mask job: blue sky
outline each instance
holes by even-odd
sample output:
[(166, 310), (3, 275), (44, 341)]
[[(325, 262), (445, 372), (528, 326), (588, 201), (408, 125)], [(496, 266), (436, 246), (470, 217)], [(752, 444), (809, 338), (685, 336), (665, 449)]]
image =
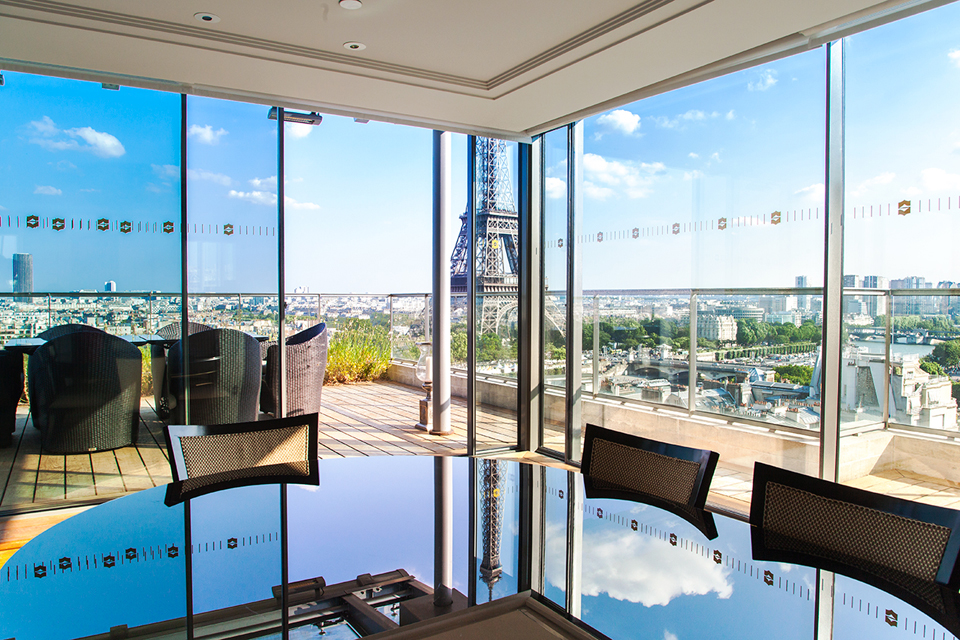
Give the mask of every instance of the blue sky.
[[(584, 122), (583, 283), (586, 288), (793, 286), (795, 275), (807, 275), (810, 287), (822, 284), (825, 54), (823, 48), (617, 108)], [(152, 228), (179, 217), (179, 95), (132, 89), (104, 90), (97, 84), (8, 73), (0, 95), (0, 286), (8, 287), (12, 253), (34, 253), (36, 290), (102, 289), (105, 280), (115, 280), (120, 290), (178, 290), (179, 237)], [(954, 112), (960, 85), (960, 6), (950, 5), (847, 39), (847, 150), (846, 273), (899, 278), (916, 274), (932, 280), (960, 280), (952, 247), (960, 205), (960, 128)], [(320, 127), (289, 126), (286, 134), (287, 288), (307, 287), (314, 292), (410, 292), (430, 290), (432, 131), (326, 115)], [(270, 291), (276, 280), (276, 126), (263, 106), (192, 97), (188, 101), (188, 202), (191, 225), (190, 284), (197, 291)], [(546, 271), (554, 289), (562, 285), (559, 212), (565, 192), (566, 167), (552, 139), (547, 138)], [(454, 135), (453, 243), (465, 201), (465, 136)], [(31, 213), (47, 222), (64, 217), (66, 230), (24, 228)], [(70, 227), (104, 217), (112, 222), (108, 232)], [(904, 198), (914, 203), (909, 216), (886, 215)], [(133, 223), (128, 235), (117, 227), (125, 219)], [(222, 235), (226, 224), (234, 225), (233, 236)]]

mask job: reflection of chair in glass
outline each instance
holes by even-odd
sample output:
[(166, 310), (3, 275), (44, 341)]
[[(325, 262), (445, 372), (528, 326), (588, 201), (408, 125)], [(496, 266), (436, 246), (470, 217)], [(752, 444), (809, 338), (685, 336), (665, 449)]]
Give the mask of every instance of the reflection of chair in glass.
[(80, 331), (60, 336), (45, 343), (30, 356), (28, 364), (28, 385), (33, 424), (40, 430), (43, 450), (49, 453), (67, 454), (118, 448), (136, 443), (139, 430), (139, 409), (141, 386), (141, 355), (139, 349), (123, 339), (103, 332)]
[(276, 483), (319, 484), (318, 459), (318, 415), (314, 414), (257, 422), (208, 426), (166, 426), (165, 433), (174, 482), (168, 487), (166, 503), (172, 505), (197, 496), (233, 487)]
[(919, 608), (953, 630), (956, 635), (959, 629), (957, 587), (960, 583), (957, 561), (960, 550), (960, 511), (920, 503), (875, 493), (804, 475), (757, 462), (755, 466), (750, 518), (754, 559), (803, 564), (843, 574), (885, 590)]
[(588, 424), (585, 431), (582, 465), (586, 495), (591, 498), (616, 498), (647, 503), (669, 511), (686, 519), (711, 540), (718, 535), (712, 515), (704, 510), (709, 488), (719, 457), (716, 452), (675, 445), (619, 432)]
[(190, 422), (211, 425), (255, 421), (258, 414), (257, 410), (261, 377), (260, 347), (257, 340), (244, 332), (231, 329), (213, 329), (192, 334), (185, 339), (189, 346), (189, 362), (185, 366), (182, 357), (184, 340), (177, 341), (167, 353), (167, 365), (169, 369), (170, 392), (174, 399), (171, 422), (185, 424), (185, 394), (189, 392)]
[(66, 324), (50, 328), (40, 333), (37, 337), (49, 341), (64, 335), (79, 332), (90, 332), (105, 333), (101, 329), (91, 326), (83, 324)]
[[(286, 408), (288, 416), (320, 412), (321, 397), (327, 359), (328, 337), (325, 324), (321, 323), (296, 334), (286, 340), (285, 364), (287, 397)], [(279, 356), (277, 343), (272, 343), (267, 350), (264, 380), (261, 390), (261, 410), (275, 415), (278, 402), (279, 374)]]
[(0, 447), (9, 446), (12, 442), (12, 435), (16, 429), (16, 414), (18, 405), (23, 392), (24, 381), (23, 356), (20, 352), (0, 350)]
[[(166, 368), (166, 356), (167, 348), (162, 345), (151, 345), (151, 368), (154, 391), (155, 409), (158, 416), (163, 419), (168, 418), (173, 398), (170, 394)], [(157, 331), (158, 335), (167, 340), (180, 340), (182, 327), (180, 323), (172, 323), (162, 327)], [(198, 332), (214, 328), (204, 324), (189, 322), (188, 327), (188, 334), (191, 335)]]

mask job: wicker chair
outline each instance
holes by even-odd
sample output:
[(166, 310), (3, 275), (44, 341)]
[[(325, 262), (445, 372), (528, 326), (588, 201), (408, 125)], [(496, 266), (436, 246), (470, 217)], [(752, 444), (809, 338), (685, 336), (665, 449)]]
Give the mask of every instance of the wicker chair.
[[(167, 348), (162, 345), (151, 345), (151, 367), (154, 391), (155, 411), (160, 419), (167, 419), (173, 399), (170, 394), (166, 368), (166, 358)], [(180, 323), (172, 323), (160, 328), (156, 333), (166, 340), (180, 340), (182, 327)], [(214, 328), (203, 324), (191, 322), (188, 325), (188, 335)]]
[(171, 395), (175, 398), (171, 421), (182, 424), (186, 422), (184, 413), (186, 384), (189, 379), (190, 409), (190, 422), (210, 425), (256, 421), (258, 414), (257, 409), (261, 378), (260, 348), (256, 339), (246, 333), (231, 329), (213, 329), (188, 336), (190, 362), (186, 368), (182, 361), (183, 340), (178, 341), (170, 349), (167, 355)]
[(0, 350), (0, 447), (9, 446), (12, 442), (12, 435), (16, 429), (16, 414), (18, 405), (23, 392), (24, 383), (23, 360), (23, 355), (19, 352)]
[(914, 593), (930, 592), (937, 584), (946, 585), (956, 592), (960, 579), (957, 561), (960, 550), (960, 511), (900, 499), (815, 478), (757, 462), (755, 466), (750, 517), (752, 528), (754, 558), (810, 565), (843, 574), (881, 587), (889, 591), (898, 588)]
[[(286, 362), (287, 416), (293, 416), (320, 412), (322, 389), (327, 361), (328, 339), (325, 323), (321, 323), (292, 336), (286, 340)], [(279, 360), (278, 345), (272, 342), (267, 349), (260, 403), (261, 411), (276, 415), (278, 402), (279, 372)]]
[(83, 324), (66, 324), (50, 328), (40, 333), (37, 337), (49, 341), (64, 335), (79, 332), (91, 332), (106, 333), (98, 328)]
[(28, 364), (28, 385), (33, 423), (41, 432), (42, 449), (47, 453), (66, 454), (113, 449), (137, 443), (139, 428), (139, 408), (141, 389), (141, 355), (139, 349), (123, 339), (103, 332), (78, 331), (47, 341), (30, 356)]
[(695, 526), (710, 540), (718, 536), (712, 514), (704, 510), (709, 488), (719, 457), (716, 452), (675, 445), (619, 432), (588, 424), (585, 429), (584, 448), (581, 471), (584, 476), (585, 493), (588, 498), (613, 498), (650, 504), (680, 516)]
[(168, 486), (165, 502), (170, 506), (201, 495), (233, 487), (284, 482), (319, 485), (318, 454), (318, 414), (310, 414), (290, 418), (214, 426), (166, 426), (165, 435), (174, 482)]

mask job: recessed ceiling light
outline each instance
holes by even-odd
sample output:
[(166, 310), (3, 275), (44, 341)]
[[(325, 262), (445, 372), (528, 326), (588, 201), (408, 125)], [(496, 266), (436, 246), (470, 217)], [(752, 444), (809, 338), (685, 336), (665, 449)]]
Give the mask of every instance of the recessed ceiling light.
[(205, 12), (199, 12), (194, 14), (194, 17), (198, 20), (202, 22), (209, 23), (216, 23), (220, 22), (220, 18), (216, 15), (211, 13)]
[(363, 50), (367, 47), (365, 44), (358, 42), (346, 42), (343, 46), (347, 49), (351, 51), (358, 51)]
[(356, 10), (361, 8), (362, 4), (360, 0), (339, 0), (339, 5), (343, 8), (349, 10)]

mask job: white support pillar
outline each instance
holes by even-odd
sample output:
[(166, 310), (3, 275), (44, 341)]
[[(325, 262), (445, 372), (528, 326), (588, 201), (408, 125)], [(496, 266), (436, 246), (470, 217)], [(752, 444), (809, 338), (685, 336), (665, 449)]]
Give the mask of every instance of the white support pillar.
[(447, 227), (451, 213), (451, 142), (452, 134), (448, 132), (434, 131), (433, 236), (432, 338), (433, 366), (433, 425), (430, 434), (447, 435), (452, 434), (451, 419), (450, 342), (450, 250), (447, 238)]

